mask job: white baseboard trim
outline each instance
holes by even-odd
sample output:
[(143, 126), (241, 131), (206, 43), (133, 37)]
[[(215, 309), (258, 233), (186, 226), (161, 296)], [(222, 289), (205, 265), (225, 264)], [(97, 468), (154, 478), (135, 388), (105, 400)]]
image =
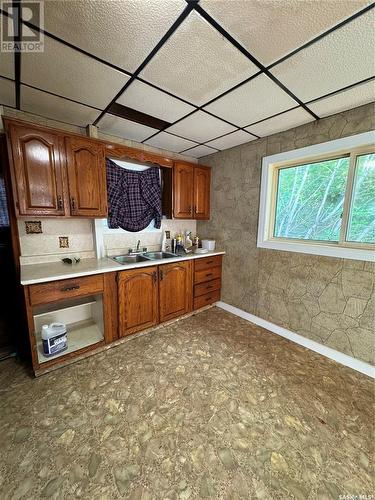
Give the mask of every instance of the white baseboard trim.
[(375, 366), (369, 364), (363, 361), (357, 359), (331, 348), (293, 332), (238, 308), (221, 301), (218, 301), (216, 305), (221, 308), (250, 322), (262, 327), (274, 333), (305, 347), (326, 357), (375, 379)]

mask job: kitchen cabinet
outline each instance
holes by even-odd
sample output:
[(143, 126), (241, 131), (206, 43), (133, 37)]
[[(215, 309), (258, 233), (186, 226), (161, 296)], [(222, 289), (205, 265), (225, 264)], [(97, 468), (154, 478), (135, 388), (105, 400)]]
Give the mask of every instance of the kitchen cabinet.
[(175, 218), (186, 219), (191, 219), (193, 215), (193, 199), (194, 177), (194, 166), (190, 164), (181, 162), (176, 162), (174, 166), (173, 195), (174, 207), (173, 214)]
[[(121, 271), (96, 274), (33, 284), (24, 286), (25, 300), (29, 331), (29, 337), (34, 373), (38, 375), (100, 351), (129, 335), (153, 327), (157, 324), (172, 320), (220, 300), (222, 255), (218, 255), (162, 264), (153, 263), (149, 266)], [(42, 325), (60, 321), (67, 325), (68, 337), (68, 349), (51, 357), (46, 357), (43, 353), (41, 334)]]
[(22, 216), (32, 215), (43, 216), (65, 216), (64, 183), (64, 170), (62, 154), (63, 144), (61, 136), (51, 131), (37, 129), (33, 126), (23, 126), (11, 124), (8, 129), (8, 135), (9, 155), (13, 162), (13, 168), (11, 172), (13, 190), (16, 207), (16, 214)]
[(16, 206), (16, 215), (21, 216), (65, 216), (94, 217), (98, 218), (107, 216), (107, 203), (105, 145), (99, 141), (84, 137), (72, 136), (35, 125), (28, 125), (21, 122), (4, 119), (6, 127), (11, 164), (11, 174)]
[[(117, 293), (115, 273), (109, 273), (58, 280), (45, 283), (29, 285), (24, 287), (25, 301), (33, 368), (36, 375), (42, 374), (56, 367), (86, 355), (117, 339)], [(42, 324), (49, 324), (53, 322), (61, 322), (67, 325), (68, 349), (51, 356), (46, 356), (43, 351), (41, 335)]]
[(157, 266), (153, 266), (126, 271), (118, 272), (118, 290), (119, 312), (119, 336), (121, 337), (152, 327), (158, 323), (158, 271)]
[(197, 219), (202, 220), (209, 219), (210, 215), (210, 189), (211, 171), (210, 167), (199, 166), (183, 162), (176, 162), (174, 166), (174, 180), (173, 203), (174, 207), (173, 214), (175, 218), (186, 219)]
[(186, 261), (168, 264), (159, 266), (159, 306), (160, 322), (164, 322), (182, 315), (186, 314), (191, 311), (192, 303), (192, 271), (191, 262)]
[(196, 166), (194, 169), (194, 188), (193, 192), (194, 202), (194, 209), (193, 217), (194, 219), (203, 220), (210, 218), (210, 194), (211, 172), (211, 167)]
[(208, 257), (195, 260), (194, 265), (194, 290), (193, 309), (195, 310), (211, 304), (220, 300), (221, 290), (222, 258), (221, 254), (216, 256)]
[(66, 145), (67, 170), (69, 189), (69, 196), (71, 215), (77, 216), (100, 217), (107, 217), (107, 212), (106, 167), (105, 160), (105, 151), (104, 146), (96, 141), (85, 138), (78, 138), (74, 137), (65, 139)]

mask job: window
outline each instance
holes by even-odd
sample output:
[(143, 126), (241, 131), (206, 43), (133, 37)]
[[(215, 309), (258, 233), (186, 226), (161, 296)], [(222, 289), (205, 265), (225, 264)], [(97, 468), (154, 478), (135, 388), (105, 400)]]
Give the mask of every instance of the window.
[(259, 247), (276, 249), (365, 260), (374, 260), (375, 238), (375, 132), (362, 134), (268, 157), (263, 159), (258, 241)]

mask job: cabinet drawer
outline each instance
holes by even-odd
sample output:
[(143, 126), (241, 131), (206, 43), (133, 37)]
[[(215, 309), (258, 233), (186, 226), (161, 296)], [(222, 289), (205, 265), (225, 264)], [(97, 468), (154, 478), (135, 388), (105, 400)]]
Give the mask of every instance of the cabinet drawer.
[(222, 260), (222, 255), (217, 255), (215, 256), (197, 259), (195, 262), (195, 271), (200, 271), (209, 269), (213, 267), (220, 266), (221, 266)]
[(220, 300), (220, 290), (216, 290), (209, 293), (202, 295), (198, 297), (194, 298), (194, 310), (197, 309), (201, 308), (207, 305), (211, 304)]
[(103, 291), (103, 275), (96, 275), (56, 281), (43, 284), (38, 284), (29, 286), (30, 305), (35, 305), (58, 301), (75, 297), (93, 294)]
[(217, 279), (197, 285), (194, 286), (194, 297), (198, 297), (205, 294), (209, 293), (213, 291), (220, 290), (221, 286), (221, 281), (220, 279)]
[(194, 283), (196, 284), (205, 282), (221, 278), (221, 267), (216, 267), (212, 268), (208, 268), (207, 270), (195, 271), (194, 276)]

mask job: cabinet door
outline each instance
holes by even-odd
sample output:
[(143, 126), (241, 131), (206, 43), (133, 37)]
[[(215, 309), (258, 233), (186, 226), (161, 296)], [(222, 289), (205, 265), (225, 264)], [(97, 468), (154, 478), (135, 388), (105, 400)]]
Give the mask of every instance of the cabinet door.
[(146, 329), (155, 325), (158, 321), (158, 297), (157, 274), (157, 266), (120, 272), (118, 276), (119, 310), (119, 336), (122, 337), (138, 331)]
[(104, 149), (103, 145), (85, 138), (66, 138), (67, 167), (69, 186), (71, 215), (78, 216), (103, 217), (107, 217), (107, 200), (106, 177), (106, 170)]
[(173, 201), (174, 208), (173, 212), (175, 218), (190, 219), (194, 216), (192, 214), (193, 208), (193, 196), (194, 174), (194, 166), (188, 164), (175, 162), (174, 166), (174, 170), (173, 174), (174, 178), (173, 186), (174, 184)]
[(16, 211), (18, 215), (57, 216), (63, 216), (65, 212), (63, 191), (64, 185), (64, 175), (61, 156), (64, 146), (62, 136), (46, 131), (37, 130), (27, 126), (11, 125), (8, 130), (13, 162), (12, 182), (16, 201)]
[(195, 167), (194, 170), (194, 219), (210, 219), (210, 187), (211, 169), (208, 167)]
[(192, 271), (191, 262), (184, 262), (169, 264), (159, 266), (159, 299), (160, 309), (159, 307), (160, 323), (185, 314), (191, 311), (192, 303)]

